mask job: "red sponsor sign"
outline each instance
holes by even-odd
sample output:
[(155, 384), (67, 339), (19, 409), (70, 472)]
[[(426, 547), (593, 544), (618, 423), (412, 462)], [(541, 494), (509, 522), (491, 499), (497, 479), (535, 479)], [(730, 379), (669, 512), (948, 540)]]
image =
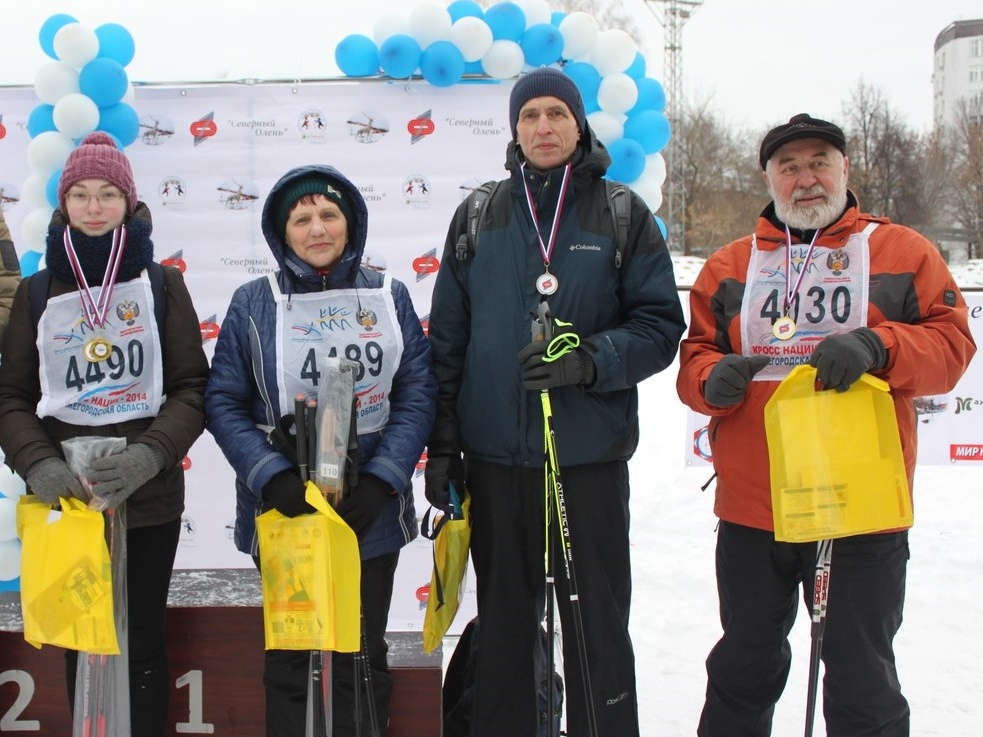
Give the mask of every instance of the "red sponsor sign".
[(414, 118), (409, 121), (407, 125), (407, 129), (410, 134), (423, 136), (432, 134), (434, 132), (435, 126), (432, 120), (428, 118)]
[(434, 256), (422, 256), (414, 259), (412, 266), (415, 273), (422, 274), (437, 273), (439, 266), (439, 260)]
[(422, 604), (426, 603), (428, 599), (430, 591), (430, 584), (427, 584), (416, 589), (416, 597), (418, 601)]
[(192, 466), (192, 460), (187, 456), (182, 458), (181, 464), (182, 470), (186, 471), (190, 470)]
[(961, 461), (983, 461), (983, 444), (950, 444), (950, 459), (952, 462)]
[(172, 266), (178, 268), (180, 272), (184, 273), (186, 270), (186, 264), (183, 259), (179, 258), (163, 258), (160, 263), (164, 266)]
[(211, 120), (199, 120), (191, 123), (190, 128), (191, 134), (196, 137), (210, 137), (215, 135), (217, 131), (217, 126), (215, 122)]
[(4, 138), (6, 136), (7, 130), (5, 126), (0, 121), (0, 139)]
[(202, 322), (200, 325), (200, 330), (203, 341), (217, 338), (220, 329), (218, 324), (214, 322)]

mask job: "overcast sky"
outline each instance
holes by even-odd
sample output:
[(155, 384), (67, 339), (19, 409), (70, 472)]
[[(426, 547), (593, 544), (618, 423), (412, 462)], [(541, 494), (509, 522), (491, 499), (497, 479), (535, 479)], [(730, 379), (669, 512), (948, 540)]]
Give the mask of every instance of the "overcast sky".
[[(710, 100), (713, 107), (733, 124), (763, 129), (802, 111), (835, 119), (842, 117), (842, 105), (860, 78), (884, 91), (890, 103), (918, 130), (929, 128), (932, 120), (932, 68), (934, 39), (951, 21), (983, 18), (983, 4), (976, 0), (933, 0), (927, 3), (906, 3), (895, 0), (826, 0), (820, 4), (792, 0), (704, 0), (683, 28), (683, 82), (688, 99)], [(241, 0), (235, 3), (203, 3), (197, 0), (172, 0), (164, 4), (137, 3), (132, 0), (14, 0), (4, 4), (0, 50), (0, 84), (33, 84), (35, 72), (47, 60), (37, 40), (42, 23), (54, 13), (68, 13), (93, 29), (106, 22), (121, 23), (135, 37), (136, 57), (126, 69), (132, 82), (162, 82), (264, 79), (321, 78), (340, 75), (334, 60), (335, 45), (350, 32), (372, 35), (374, 24), (390, 15), (405, 14), (423, 3), (412, 0), (358, 0), (359, 13), (339, 12), (337, 3), (284, 0), (275, 3)], [(662, 3), (626, 0), (636, 14), (650, 76), (663, 80)]]

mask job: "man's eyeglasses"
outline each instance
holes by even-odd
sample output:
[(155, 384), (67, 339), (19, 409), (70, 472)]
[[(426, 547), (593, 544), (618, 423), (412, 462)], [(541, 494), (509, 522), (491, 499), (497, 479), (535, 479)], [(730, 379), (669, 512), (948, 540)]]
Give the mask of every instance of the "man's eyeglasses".
[(67, 194), (66, 199), (70, 204), (81, 207), (88, 206), (92, 198), (96, 199), (100, 206), (106, 207), (118, 205), (124, 200), (124, 196), (121, 192), (115, 191), (108, 191), (92, 194), (80, 191), (74, 191)]

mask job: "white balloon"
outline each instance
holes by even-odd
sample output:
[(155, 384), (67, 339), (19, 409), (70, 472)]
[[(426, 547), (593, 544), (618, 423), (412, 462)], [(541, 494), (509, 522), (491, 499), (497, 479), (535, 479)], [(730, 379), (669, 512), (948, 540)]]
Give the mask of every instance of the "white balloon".
[[(35, 173), (28, 176), (23, 185), (21, 199), (29, 209), (34, 209), (49, 206), (46, 190), (48, 178)], [(0, 485), (0, 492), (4, 491), (3, 485)]]
[(26, 485), (23, 479), (9, 468), (5, 463), (0, 466), (0, 491), (6, 498), (14, 498), (22, 496), (26, 493)]
[(495, 40), (488, 52), (481, 59), (482, 67), (489, 76), (498, 79), (505, 79), (517, 76), (522, 69), (525, 62), (523, 49), (516, 42), (507, 40)]
[(55, 34), (53, 40), (53, 47), (58, 59), (78, 69), (84, 66), (95, 58), (99, 51), (99, 40), (93, 30), (79, 23), (70, 23), (63, 26)]
[(597, 69), (602, 78), (611, 74), (623, 72), (634, 62), (637, 51), (634, 41), (626, 32), (620, 29), (610, 29), (598, 33), (597, 39), (591, 49), (590, 54), (591, 61)]
[(22, 221), (21, 227), (22, 243), (30, 250), (44, 253), (46, 249), (46, 242), (48, 226), (50, 222), (53, 210), (50, 206), (34, 209), (26, 215)]
[(511, 0), (524, 12), (526, 21), (525, 26), (527, 29), (537, 24), (550, 24), (552, 16), (551, 10), (548, 4), (545, 0)]
[(53, 105), (65, 95), (79, 92), (79, 72), (67, 63), (56, 61), (51, 61), (43, 64), (38, 70), (35, 76), (34, 89), (39, 100), (44, 103)]
[(427, 2), (417, 6), (410, 11), (408, 18), (408, 26), (410, 34), (419, 44), (422, 50), (436, 41), (450, 39), (452, 22), (450, 16), (445, 7), (431, 2)]
[(646, 175), (651, 175), (656, 182), (657, 185), (661, 187), (665, 180), (667, 175), (667, 165), (662, 153), (655, 153), (646, 157), (646, 164), (645, 171)]
[(596, 41), (599, 31), (599, 25), (592, 15), (581, 11), (577, 11), (569, 14), (562, 19), (558, 28), (564, 39), (564, 48), (562, 54), (563, 59), (577, 59), (588, 54)]
[(20, 576), (21, 546), (20, 541), (15, 539), (10, 541), (0, 542), (0, 581), (12, 581)]
[(9, 541), (17, 538), (16, 523), (16, 515), (17, 499), (13, 498), (0, 498), (0, 543)]
[(135, 88), (133, 84), (129, 83), (126, 91), (120, 101), (120, 102), (125, 103), (133, 107), (135, 104)]
[(466, 62), (473, 62), (482, 58), (490, 49), (494, 40), (492, 31), (485, 21), (479, 18), (471, 16), (464, 16), (452, 24), (450, 35), (450, 39), (461, 52)]
[(638, 97), (638, 91), (635, 81), (625, 73), (615, 73), (602, 78), (597, 93), (597, 102), (602, 110), (618, 114), (625, 113), (636, 104)]
[(409, 28), (407, 19), (403, 14), (395, 13), (390, 13), (379, 17), (375, 23), (373, 29), (373, 39), (379, 47), (392, 36), (399, 34), (409, 34)]
[(40, 176), (47, 178), (57, 170), (63, 166), (69, 154), (74, 149), (74, 143), (69, 137), (58, 131), (45, 131), (32, 139), (27, 148), (27, 158), (32, 170)]
[(643, 200), (646, 204), (651, 212), (654, 213), (660, 208), (663, 200), (663, 195), (660, 183), (646, 165), (646, 168), (638, 179), (631, 183), (631, 189), (635, 191)]
[(587, 121), (597, 137), (605, 146), (609, 146), (613, 142), (622, 138), (624, 130), (623, 121), (623, 116), (601, 110), (590, 113), (587, 117)]
[(52, 118), (56, 128), (67, 137), (74, 139), (78, 139), (95, 130), (99, 123), (99, 108), (92, 99), (81, 93), (73, 93), (63, 97), (54, 106)]

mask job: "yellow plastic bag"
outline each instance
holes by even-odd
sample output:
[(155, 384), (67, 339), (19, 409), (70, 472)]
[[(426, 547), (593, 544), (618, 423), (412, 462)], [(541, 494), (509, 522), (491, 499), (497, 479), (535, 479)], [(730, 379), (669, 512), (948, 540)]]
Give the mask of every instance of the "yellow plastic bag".
[(120, 654), (113, 611), (113, 587), (110, 556), (105, 537), (103, 514), (89, 509), (76, 498), (61, 498), (61, 511), (54, 510), (32, 494), (20, 498), (17, 509), (17, 528), (22, 544), (21, 579), (21, 601), (25, 640), (36, 647), (48, 644), (98, 654)]
[(765, 425), (769, 451), (772, 502), (776, 541), (807, 542), (907, 527), (913, 523), (912, 506), (893, 403), (887, 383), (866, 373), (845, 392), (816, 391), (816, 369), (804, 364), (791, 371), (765, 406)]
[(259, 543), (266, 649), (307, 650), (328, 650), (340, 652), (357, 652), (360, 647), (360, 556), (356, 535), (327, 503), (313, 482), (307, 482), (305, 498), (318, 512), (287, 518), (274, 509), (262, 514), (256, 519)]
[(462, 512), (461, 519), (438, 520), (435, 524), (435, 531), (433, 554), (434, 562), (423, 628), (424, 649), (428, 654), (437, 648), (441, 643), (456, 615), (463, 593), (468, 562), (471, 531), (470, 508), (470, 496), (466, 493), (461, 508)]

